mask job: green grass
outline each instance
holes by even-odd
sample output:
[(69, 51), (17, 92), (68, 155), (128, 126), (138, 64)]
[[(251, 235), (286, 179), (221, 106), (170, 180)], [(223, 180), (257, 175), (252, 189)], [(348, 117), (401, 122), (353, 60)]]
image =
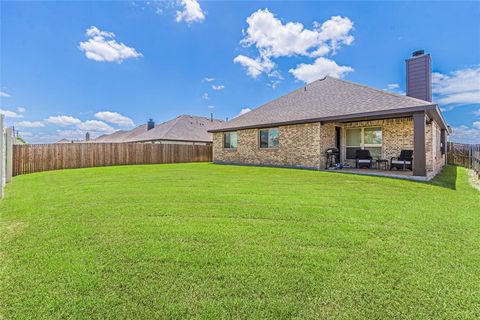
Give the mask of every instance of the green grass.
[(6, 188), (6, 198), (0, 202), (0, 319), (70, 319), (242, 318), (441, 319), (472, 319), (480, 317), (480, 193), (467, 184), (467, 170), (448, 166), (432, 184), (384, 178), (301, 170), (197, 164), (162, 165), (111, 167), (58, 171), (19, 176)]

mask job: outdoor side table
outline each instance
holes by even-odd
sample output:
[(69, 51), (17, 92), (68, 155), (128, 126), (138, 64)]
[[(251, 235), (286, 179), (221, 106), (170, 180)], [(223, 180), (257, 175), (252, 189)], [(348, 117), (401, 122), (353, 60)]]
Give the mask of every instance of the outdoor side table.
[(376, 160), (376, 163), (377, 169), (382, 170), (388, 170), (389, 162), (387, 159), (380, 159)]

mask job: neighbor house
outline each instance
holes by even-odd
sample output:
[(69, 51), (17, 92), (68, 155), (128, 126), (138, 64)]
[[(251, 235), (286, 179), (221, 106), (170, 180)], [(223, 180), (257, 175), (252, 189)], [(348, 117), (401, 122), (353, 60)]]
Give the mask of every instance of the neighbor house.
[(431, 57), (422, 51), (417, 51), (406, 62), (406, 96), (392, 93), (328, 76), (304, 86), (297, 90), (259, 107), (243, 115), (221, 124), (213, 130), (213, 161), (216, 163), (265, 165), (321, 169), (325, 168), (327, 159), (326, 151), (330, 148), (339, 148), (341, 163), (354, 164), (357, 150), (365, 149), (369, 150), (373, 158), (387, 160), (400, 155), (401, 150), (413, 150), (413, 175), (428, 178), (433, 177), (446, 162), (446, 139), (450, 129), (447, 125), (437, 104), (432, 102)]
[(69, 143), (73, 142), (72, 141), (65, 138), (62, 138), (62, 139), (54, 143), (60, 144)]
[(207, 131), (213, 128), (217, 125), (221, 124), (223, 121), (217, 119), (198, 116), (186, 115), (181, 115), (175, 118), (157, 125), (150, 119), (147, 124), (141, 125), (129, 131), (117, 131), (109, 135), (103, 135), (92, 141), (96, 143), (103, 142), (103, 143), (122, 142), (152, 143), (163, 144), (183, 144), (208, 145), (212, 145), (212, 134)]

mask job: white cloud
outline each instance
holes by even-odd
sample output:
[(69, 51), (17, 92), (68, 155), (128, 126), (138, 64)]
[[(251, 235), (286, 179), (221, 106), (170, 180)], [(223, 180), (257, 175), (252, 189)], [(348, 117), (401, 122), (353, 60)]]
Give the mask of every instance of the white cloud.
[(455, 142), (466, 143), (472, 143), (476, 144), (480, 143), (480, 123), (477, 121), (473, 123), (473, 127), (469, 127), (465, 125), (462, 125), (458, 127), (456, 127), (452, 129), (452, 133), (449, 137), (449, 141)]
[(26, 112), (26, 108), (24, 107), (18, 107), (17, 110), (19, 113), (23, 113)]
[(267, 86), (271, 87), (272, 89), (276, 89), (277, 85), (281, 82), (278, 80), (271, 80), (270, 83), (267, 83)]
[(318, 57), (330, 54), (334, 55), (341, 45), (352, 45), (354, 38), (350, 33), (353, 29), (353, 22), (347, 17), (334, 16), (322, 23), (315, 22), (312, 29), (305, 28), (303, 24), (296, 22), (290, 22), (284, 23), (280, 20), (272, 13), (267, 9), (262, 10), (258, 10), (249, 16), (246, 21), (249, 27), (244, 31), (244, 39), (241, 40), (241, 44), (248, 47), (253, 45), (258, 51), (259, 55), (255, 59), (242, 55), (238, 55), (234, 60), (235, 63), (239, 63), (247, 69), (247, 74), (254, 78), (258, 77), (260, 74), (265, 73), (271, 76), (276, 76), (272, 71), (275, 67), (275, 63), (271, 61), (272, 58), (296, 56)]
[(86, 36), (90, 38), (84, 42), (80, 42), (79, 46), (80, 50), (84, 51), (87, 58), (92, 60), (99, 61), (116, 62), (120, 63), (126, 59), (142, 57), (142, 54), (136, 51), (133, 47), (129, 47), (122, 43), (117, 42), (115, 38), (115, 34), (111, 32), (101, 31), (97, 27), (93, 26), (86, 30)]
[(397, 83), (390, 83), (392, 84), (387, 84), (387, 87), (382, 90), (397, 94), (405, 95), (405, 92), (400, 89), (400, 85)]
[(77, 118), (72, 117), (72, 116), (61, 115), (59, 116), (50, 116), (49, 118), (45, 119), (45, 122), (56, 125), (63, 126), (76, 125), (81, 123), (81, 120)]
[(216, 79), (212, 78), (206, 77), (205, 76), (204, 81), (208, 82), (212, 82)]
[(480, 109), (477, 110), (473, 112), (474, 114), (475, 115), (480, 117)]
[(10, 97), (10, 94), (7, 93), (3, 91), (0, 91), (0, 97)]
[(76, 126), (79, 130), (95, 132), (110, 133), (116, 132), (115, 131), (115, 129), (106, 123), (102, 121), (96, 120), (88, 120), (86, 121), (81, 123)]
[(313, 64), (303, 64), (297, 65), (296, 69), (290, 69), (289, 72), (293, 74), (296, 79), (309, 83), (313, 81), (325, 77), (326, 75), (338, 78), (343, 78), (346, 73), (353, 71), (353, 68), (346, 66), (339, 66), (335, 61), (322, 57), (318, 57)]
[(269, 57), (276, 57), (297, 55), (312, 56), (325, 55), (331, 50), (336, 50), (342, 44), (350, 45), (354, 39), (350, 34), (353, 28), (353, 22), (345, 17), (335, 16), (321, 24), (315, 22), (312, 30), (304, 28), (303, 24), (296, 22), (289, 22), (284, 24), (267, 9), (255, 11), (246, 21), (249, 26), (245, 32), (245, 37), (240, 43), (249, 46), (253, 45), (259, 50), (262, 55)]
[(223, 85), (212, 85), (212, 89), (218, 91), (222, 90), (226, 87)]
[(320, 27), (319, 37), (321, 41), (328, 44), (328, 45), (334, 54), (341, 44), (347, 45), (351, 45), (354, 41), (354, 37), (350, 33), (353, 29), (353, 23), (348, 17), (332, 16), (329, 20), (325, 21), (321, 26), (317, 23), (315, 25)]
[(35, 128), (44, 127), (45, 125), (43, 122), (39, 121), (19, 121), (21, 122), (16, 122), (15, 125), (19, 127), (30, 128)]
[(432, 73), (433, 92), (435, 96), (435, 100), (440, 104), (449, 105), (448, 110), (458, 105), (479, 104), (480, 102), (480, 66), (462, 69), (447, 74), (436, 73)]
[(242, 108), (239, 114), (234, 117), (234, 118), (245, 114), (251, 111), (253, 109), (249, 108)]
[(216, 107), (212, 105), (209, 105), (208, 107), (209, 109), (213, 109)]
[(249, 57), (243, 55), (239, 55), (233, 59), (234, 63), (239, 63), (247, 69), (247, 74), (253, 78), (257, 77), (263, 73), (269, 73), (273, 69), (275, 65), (270, 59), (264, 58), (259, 58), (253, 59)]
[(120, 113), (108, 111), (101, 111), (103, 112), (99, 112), (95, 113), (94, 117), (101, 120), (111, 123), (119, 125), (119, 126), (128, 127), (134, 126), (134, 124), (133, 120), (128, 117), (125, 116), (120, 114)]
[(209, 97), (208, 93), (204, 93), (202, 96), (202, 99), (207, 100), (209, 99)]
[(16, 112), (8, 110), (2, 109), (0, 109), (0, 114), (2, 114), (7, 118), (21, 118), (24, 116)]
[(199, 3), (195, 0), (179, 0), (179, 5), (183, 7), (183, 9), (176, 12), (176, 21), (179, 22), (184, 21), (188, 23), (197, 22), (202, 22), (205, 18), (205, 12), (201, 8)]

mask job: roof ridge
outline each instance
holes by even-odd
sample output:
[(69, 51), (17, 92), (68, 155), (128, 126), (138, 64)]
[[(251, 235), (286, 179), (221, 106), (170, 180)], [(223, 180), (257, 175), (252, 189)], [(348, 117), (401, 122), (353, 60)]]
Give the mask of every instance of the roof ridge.
[(272, 102), (280, 99), (287, 96), (292, 95), (303, 89), (312, 84), (318, 82), (325, 80), (328, 76), (325, 76), (325, 77), (315, 80), (307, 84), (305, 84), (298, 88), (293, 91), (287, 93), (278, 97), (273, 100), (268, 101), (255, 108), (254, 108), (249, 112), (239, 116), (234, 117), (229, 121), (224, 122), (227, 123), (234, 120), (244, 116), (245, 115), (262, 107)]
[(162, 136), (162, 138), (166, 137), (169, 132), (173, 129), (179, 120), (182, 116), (178, 116), (180, 117), (175, 118), (171, 126), (166, 130)]
[[(211, 119), (210, 117), (206, 116), (196, 115), (186, 114), (182, 114), (178, 116), (175, 118), (188, 117), (203, 119), (210, 121)], [(212, 120), (223, 122), (223, 121), (224, 120), (215, 118)], [(173, 120), (174, 119), (171, 119), (164, 122), (163, 123)]]
[(331, 76), (327, 76), (324, 78), (327, 78), (341, 82), (343, 82), (361, 87), (368, 89), (369, 89), (382, 93), (390, 95), (396, 97), (401, 98), (405, 98), (409, 99), (413, 101), (417, 101), (423, 103), (429, 103), (433, 105), (437, 105), (435, 103), (420, 99), (419, 99), (405, 95), (398, 94), (390, 92), (380, 89), (365, 85), (354, 82), (347, 80), (336, 78)]

